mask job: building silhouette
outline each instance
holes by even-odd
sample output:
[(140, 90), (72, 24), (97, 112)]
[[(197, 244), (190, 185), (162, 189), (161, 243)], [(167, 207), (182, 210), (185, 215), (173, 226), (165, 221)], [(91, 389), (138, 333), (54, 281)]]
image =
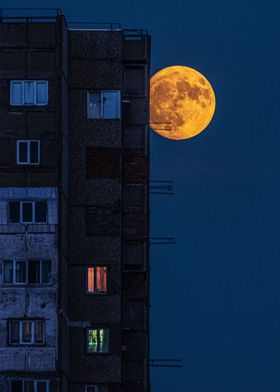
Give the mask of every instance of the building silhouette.
[(149, 151), (148, 129), (150, 53), (150, 35), (144, 30), (126, 30), (116, 24), (101, 25), (68, 23), (60, 10), (1, 10), (0, 29), (0, 392), (49, 392), (53, 391), (88, 392), (150, 392), (149, 365)]

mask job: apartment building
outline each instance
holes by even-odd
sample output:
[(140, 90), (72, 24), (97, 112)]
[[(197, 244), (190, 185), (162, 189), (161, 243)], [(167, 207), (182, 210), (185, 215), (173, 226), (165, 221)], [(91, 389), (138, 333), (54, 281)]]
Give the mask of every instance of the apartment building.
[(17, 11), (2, 10), (0, 21), (0, 392), (50, 392), (54, 391), (87, 392), (150, 392), (149, 363), (149, 142), (148, 134), (149, 102), (150, 35), (144, 30), (126, 30), (117, 24), (99, 25), (73, 25), (67, 21), (60, 10), (48, 10), (47, 16), (33, 10)]

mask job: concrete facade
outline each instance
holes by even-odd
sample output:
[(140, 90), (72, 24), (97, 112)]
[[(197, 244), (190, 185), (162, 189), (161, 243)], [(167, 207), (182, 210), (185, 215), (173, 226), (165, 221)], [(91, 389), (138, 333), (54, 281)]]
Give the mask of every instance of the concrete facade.
[[(22, 20), (15, 22), (4, 18), (0, 24), (0, 92), (0, 260), (1, 266), (0, 283), (0, 392), (19, 391), (29, 380), (37, 391), (40, 386), (46, 391), (86, 391), (88, 387), (97, 392), (150, 392), (149, 367), (149, 143), (148, 137), (150, 50), (150, 37), (144, 30), (103, 29), (70, 29), (62, 15), (57, 15), (52, 21)], [(11, 105), (11, 81), (31, 81), (48, 81), (48, 103), (44, 105)], [(18, 164), (17, 140), (40, 140), (40, 161), (37, 165)], [(24, 223), (24, 202), (32, 202), (34, 215), (39, 201), (46, 203), (47, 217), (43, 222)], [(31, 323), (35, 337), (35, 320), (44, 320), (44, 343), (26, 343), (25, 320)], [(31, 266), (32, 260), (41, 260), (41, 275), (43, 260), (51, 261), (51, 277), (45, 284), (42, 277), (34, 284)], [(96, 291), (98, 270), (106, 271), (103, 292)], [(27, 261), (28, 268), (24, 279), (17, 261)], [(15, 222), (12, 208), (19, 209), (20, 222)], [(88, 340), (91, 333), (96, 334), (98, 342)], [(91, 114), (90, 110), (100, 110), (100, 114)], [(13, 321), (20, 326), (12, 328)]]

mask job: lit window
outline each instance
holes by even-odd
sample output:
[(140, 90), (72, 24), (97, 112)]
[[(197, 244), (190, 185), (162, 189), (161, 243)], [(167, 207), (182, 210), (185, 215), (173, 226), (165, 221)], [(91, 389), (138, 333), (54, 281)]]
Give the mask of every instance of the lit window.
[(46, 380), (33, 380), (27, 379), (29, 380), (21, 379), (17, 379), (15, 380), (11, 380), (10, 383), (10, 391), (13, 392), (49, 392), (50, 390), (50, 382)]
[(51, 261), (49, 260), (11, 260), (7, 260), (3, 262), (3, 283), (6, 284), (51, 284)]
[(87, 292), (93, 294), (102, 294), (107, 292), (107, 267), (99, 266), (90, 266), (92, 267), (87, 267)]
[(30, 224), (43, 223), (47, 223), (47, 201), (9, 201), (9, 223), (21, 223)]
[(25, 345), (39, 345), (44, 344), (45, 335), (44, 328), (44, 320), (8, 320), (9, 332), (9, 344), (12, 345), (16, 344)]
[(108, 91), (88, 92), (88, 118), (97, 119), (103, 118), (108, 119), (120, 118), (120, 93), (119, 89), (114, 91)]
[(16, 80), (18, 81), (11, 81), (10, 88), (10, 104), (18, 106), (19, 105), (47, 105), (48, 101), (48, 81), (22, 81)]
[(99, 328), (95, 329), (87, 329), (87, 352), (92, 353), (107, 353), (109, 348), (109, 330), (105, 328)]
[(39, 164), (40, 160), (40, 141), (36, 140), (18, 140), (17, 143), (17, 164), (25, 165), (28, 164), (32, 165)]

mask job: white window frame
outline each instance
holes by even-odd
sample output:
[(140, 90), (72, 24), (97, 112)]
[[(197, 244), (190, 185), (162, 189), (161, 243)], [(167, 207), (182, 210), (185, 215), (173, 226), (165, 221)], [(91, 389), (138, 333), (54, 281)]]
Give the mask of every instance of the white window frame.
[[(41, 346), (45, 344), (45, 334), (46, 336), (45, 329), (45, 320), (39, 319), (31, 319), (33, 320), (25, 319), (12, 319), (8, 321), (9, 335), (9, 344), (10, 346), (19, 345), (30, 345)], [(35, 342), (35, 321), (42, 321), (43, 323), (43, 341), (44, 342), (40, 343)], [(11, 326), (12, 322), (18, 322), (19, 324), (19, 342), (15, 343), (11, 343)], [(27, 342), (23, 341), (23, 324), (26, 322), (31, 322), (31, 338), (30, 342)]]
[[(30, 286), (36, 285), (40, 285), (47, 286), (52, 284), (52, 261), (50, 260), (41, 259), (31, 260), (33, 259), (27, 260), (14, 259), (12, 260), (3, 260), (2, 267), (2, 284), (6, 286), (7, 285), (32, 285)], [(39, 283), (30, 283), (29, 280), (29, 262), (33, 262), (31, 261), (39, 261), (40, 263), (40, 279)], [(13, 281), (12, 283), (8, 283), (4, 282), (4, 268), (5, 270), (4, 263), (8, 261), (12, 261), (13, 265)], [(25, 262), (25, 282), (17, 282), (16, 279), (16, 266), (17, 262)], [(51, 269), (51, 278), (49, 283), (44, 283), (43, 280), (43, 262), (47, 262), (45, 261), (50, 261)]]
[[(15, 106), (34, 106), (32, 105), (40, 106), (44, 106), (48, 105), (48, 81), (46, 80), (11, 80), (10, 83), (10, 105)], [(37, 102), (37, 97), (36, 95), (37, 85), (41, 83), (45, 83), (46, 84), (47, 94), (46, 99), (44, 103), (41, 103)], [(33, 83), (33, 102), (31, 103), (25, 103), (25, 98), (24, 94), (25, 86), (28, 83)], [(19, 103), (13, 103), (13, 87), (14, 83), (21, 84), (21, 102)]]
[(40, 379), (30, 379), (22, 378), (18, 378), (16, 379), (11, 379), (9, 380), (10, 388), (10, 392), (11, 390), (11, 382), (14, 381), (21, 381), (22, 383), (22, 392), (24, 392), (24, 382), (33, 382), (34, 384), (34, 392), (37, 392), (37, 383), (41, 383), (42, 382), (46, 383), (46, 392), (50, 392), (50, 380)]
[[(120, 90), (91, 90), (87, 92), (87, 118), (90, 119), (120, 119), (121, 117), (121, 97)], [(115, 117), (104, 116), (104, 94), (106, 94), (107, 93), (117, 93), (118, 97), (117, 116)], [(96, 93), (100, 94), (100, 99), (101, 103), (100, 110), (100, 117), (91, 117), (90, 114), (90, 94), (92, 93)]]
[[(20, 206), (20, 224), (47, 224), (48, 222), (48, 202), (45, 200), (24, 200), (20, 201), (16, 200), (9, 200), (9, 202), (19, 202)], [(44, 222), (36, 222), (35, 219), (35, 206), (36, 202), (46, 202), (47, 207), (46, 216), (46, 221)], [(23, 205), (24, 203), (28, 203), (32, 204), (32, 220), (27, 222), (25, 221), (23, 221)]]
[[(39, 165), (40, 163), (40, 140), (28, 140), (20, 139), (22, 140), (17, 140), (17, 164), (20, 165)], [(30, 148), (31, 142), (37, 142), (38, 150), (38, 162), (34, 163), (35, 162), (30, 162)], [(24, 162), (20, 161), (20, 144), (23, 143), (27, 144), (27, 162)]]
[(90, 388), (94, 388), (94, 392), (98, 392), (98, 386), (96, 385), (86, 385), (85, 388), (85, 392), (89, 392)]

